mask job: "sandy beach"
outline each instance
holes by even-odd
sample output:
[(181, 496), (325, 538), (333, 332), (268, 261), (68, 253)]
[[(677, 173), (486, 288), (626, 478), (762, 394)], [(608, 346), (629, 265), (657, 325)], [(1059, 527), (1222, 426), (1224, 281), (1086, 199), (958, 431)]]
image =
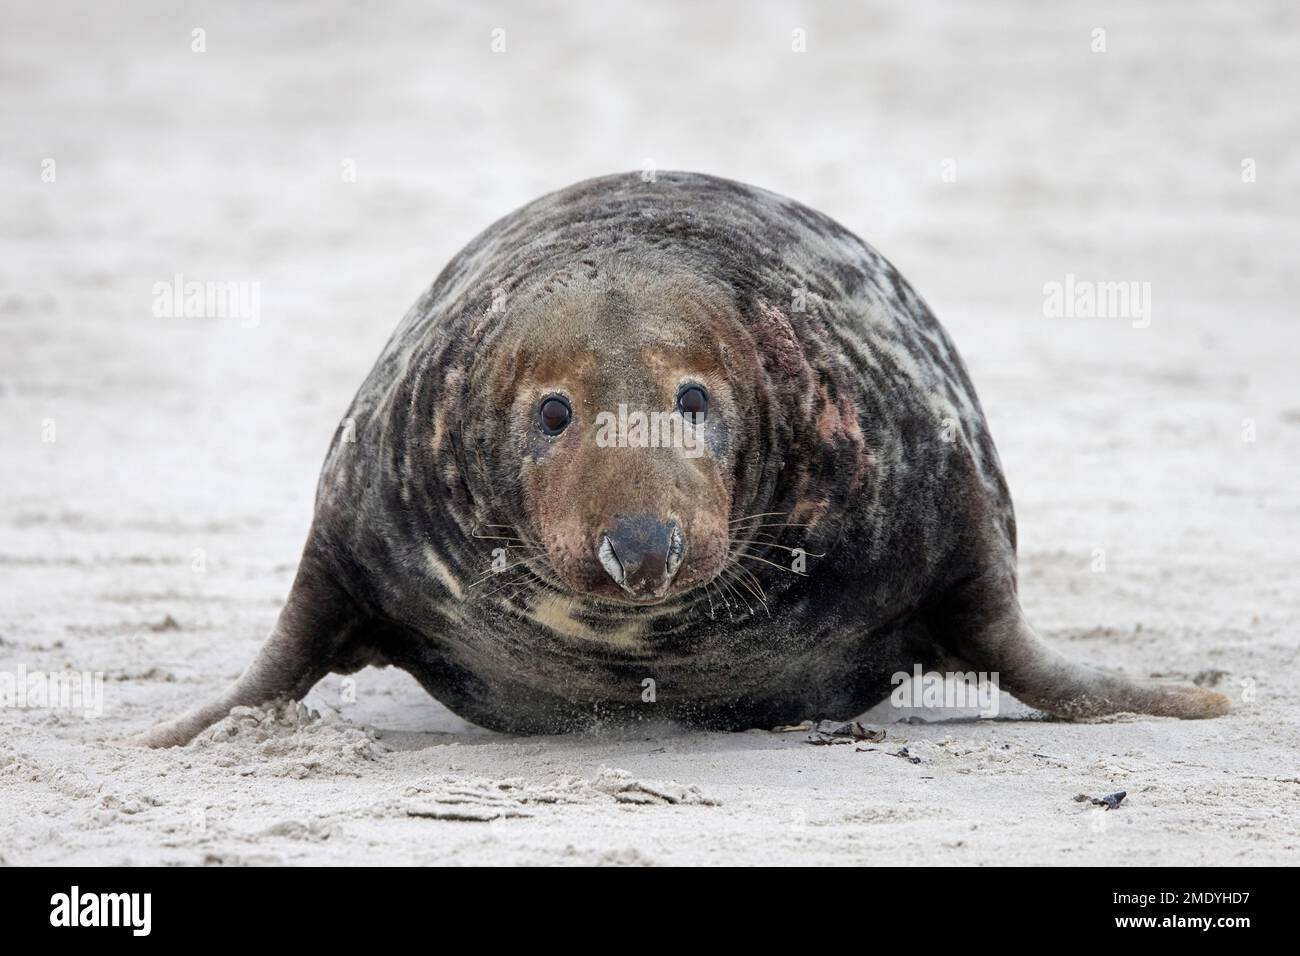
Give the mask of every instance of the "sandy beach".
[[(0, 674), (86, 674), (98, 707), (0, 706), (0, 864), (1206, 865), (1290, 864), (1300, 846), (1300, 412), (1297, 250), (1300, 246), (1300, 15), (1292, 4), (806, 4), (394, 4), (381, 15), (353, 5), (11, 2), (0, 19)], [(1004, 695), (998, 717), (878, 706), (860, 719), (884, 740), (813, 745), (805, 732), (705, 733), (653, 723), (567, 737), (507, 737), (464, 723), (398, 670), (324, 679), (300, 706), (235, 713), (187, 748), (151, 752), (110, 743), (217, 693), (250, 659), (283, 606), (311, 516), (318, 470), (341, 415), (400, 317), (459, 248), (493, 220), (540, 194), (596, 174), (635, 169), (691, 169), (755, 183), (828, 213), (888, 256), (928, 302), (962, 350), (997, 442), (1018, 514), (1022, 604), (1042, 636), (1074, 658), (1134, 675), (1188, 679), (1231, 696), (1232, 715), (1198, 723), (1127, 715), (1082, 725), (1047, 719)], [(188, 317), (159, 309), (157, 287), (180, 276), (256, 288), (256, 314)], [(1049, 315), (1047, 287), (1063, 283), (1135, 283), (1145, 307), (1121, 316)], [(1113, 811), (1075, 796), (1127, 795)]]

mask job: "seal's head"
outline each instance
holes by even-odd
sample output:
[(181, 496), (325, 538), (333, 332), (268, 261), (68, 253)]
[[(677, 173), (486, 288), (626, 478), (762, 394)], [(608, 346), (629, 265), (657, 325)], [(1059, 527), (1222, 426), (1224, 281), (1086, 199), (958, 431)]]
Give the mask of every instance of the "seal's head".
[(466, 430), (475, 481), (491, 483), (490, 498), (508, 507), (531, 569), (550, 584), (583, 599), (632, 604), (655, 604), (709, 583), (729, 562), (729, 518), (757, 425), (755, 385), (762, 371), (745, 366), (755, 353), (729, 297), (692, 276), (647, 270), (644, 265), (625, 274), (602, 270), (600, 278), (566, 273), (517, 291), (504, 305), (500, 329), (474, 363), (470, 392), (482, 405), (468, 411)]

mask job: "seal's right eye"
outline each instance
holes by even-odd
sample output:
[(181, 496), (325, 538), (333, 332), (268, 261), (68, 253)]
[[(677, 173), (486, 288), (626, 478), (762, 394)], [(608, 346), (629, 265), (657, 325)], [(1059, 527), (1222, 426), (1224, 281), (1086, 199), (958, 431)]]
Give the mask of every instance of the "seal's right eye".
[(544, 399), (540, 406), (539, 417), (543, 431), (550, 435), (558, 434), (565, 429), (572, 419), (572, 411), (567, 401), (559, 397), (553, 396)]

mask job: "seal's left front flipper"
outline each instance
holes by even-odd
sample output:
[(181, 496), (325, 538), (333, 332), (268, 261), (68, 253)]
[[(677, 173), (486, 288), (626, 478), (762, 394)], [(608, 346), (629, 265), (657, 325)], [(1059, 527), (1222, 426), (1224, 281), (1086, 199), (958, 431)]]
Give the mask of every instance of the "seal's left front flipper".
[(1055, 715), (1074, 720), (1092, 718), (1118, 713), (1134, 713), (1190, 719), (1211, 718), (1226, 715), (1232, 707), (1225, 694), (1192, 685), (1130, 678), (1073, 661), (1042, 642), (1022, 619), (1008, 627), (998, 655), (992, 658), (1001, 672), (1001, 687), (1031, 706)]
[(218, 698), (124, 740), (125, 744), (150, 747), (184, 746), (205, 728), (226, 716), (235, 706), (254, 706), (278, 699), (299, 700), (330, 670), (353, 670), (357, 665), (359, 639), (369, 630), (369, 618), (337, 584), (326, 566), (309, 545), (274, 630), (243, 674)]
[(1070, 720), (1088, 719), (1118, 713), (1134, 713), (1190, 719), (1214, 718), (1230, 712), (1231, 700), (1221, 693), (1192, 685), (1129, 678), (1070, 660), (1042, 641), (1025, 620), (1016, 598), (1013, 583), (1005, 579), (999, 583), (984, 582), (978, 589), (969, 589), (936, 629), (943, 646), (980, 669), (998, 673), (999, 687), (1033, 707)]

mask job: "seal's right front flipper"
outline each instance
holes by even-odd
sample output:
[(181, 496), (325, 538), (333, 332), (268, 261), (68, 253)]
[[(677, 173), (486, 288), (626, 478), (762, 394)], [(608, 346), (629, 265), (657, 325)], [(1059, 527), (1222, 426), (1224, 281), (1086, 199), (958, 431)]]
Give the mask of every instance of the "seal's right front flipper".
[(185, 745), (206, 728), (226, 716), (235, 706), (253, 706), (280, 699), (299, 700), (351, 650), (366, 620), (353, 601), (337, 586), (321, 561), (312, 557), (309, 545), (274, 630), (243, 674), (220, 697), (122, 741), (126, 744), (159, 748)]

